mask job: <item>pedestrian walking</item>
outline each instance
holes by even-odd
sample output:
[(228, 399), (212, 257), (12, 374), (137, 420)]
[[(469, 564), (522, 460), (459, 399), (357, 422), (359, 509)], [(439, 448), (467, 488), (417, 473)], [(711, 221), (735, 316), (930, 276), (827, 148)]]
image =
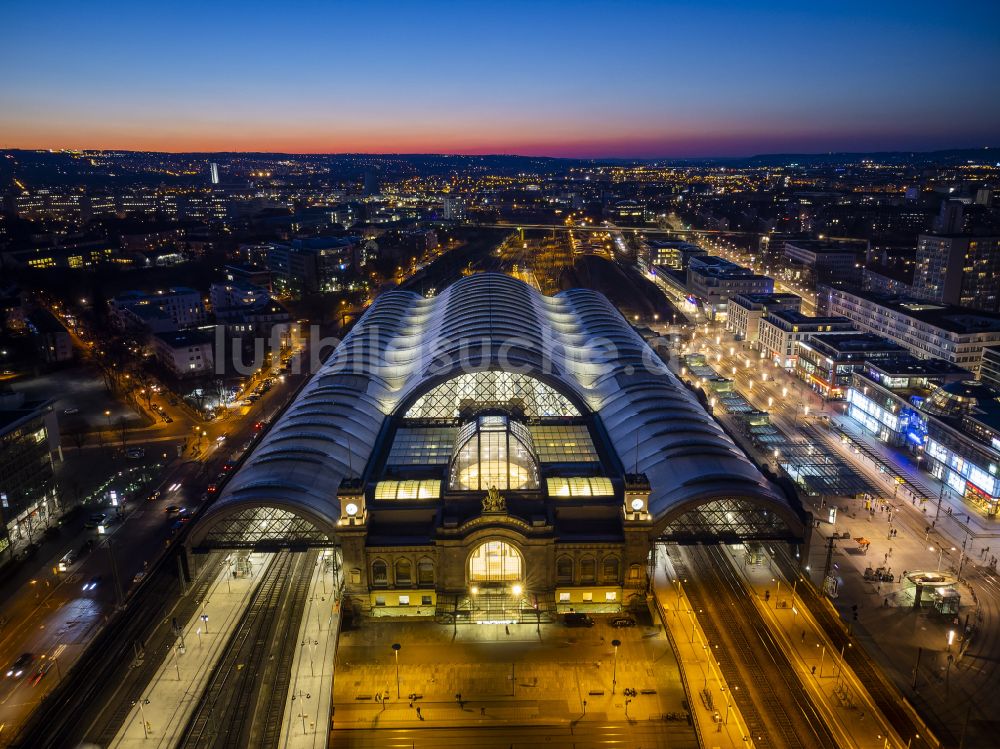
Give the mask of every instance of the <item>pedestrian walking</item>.
[(481, 716), (485, 716), (486, 714), (486, 710), (485, 706), (482, 706), (480, 712)]
[(509, 625), (505, 625), (505, 631), (506, 635), (510, 635)]

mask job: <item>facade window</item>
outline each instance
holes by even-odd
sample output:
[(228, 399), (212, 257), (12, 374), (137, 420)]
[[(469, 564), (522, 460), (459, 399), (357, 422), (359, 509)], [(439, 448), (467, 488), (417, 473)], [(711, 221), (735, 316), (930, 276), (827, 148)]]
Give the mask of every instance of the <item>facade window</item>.
[(519, 581), (522, 577), (523, 565), (521, 555), (515, 547), (503, 541), (487, 541), (476, 548), (469, 558), (469, 582), (482, 582), (487, 583), (510, 582)]
[(460, 375), (439, 385), (419, 398), (406, 413), (406, 418), (457, 418), (463, 404), (489, 405), (494, 404), (504, 407), (516, 402), (530, 418), (554, 416), (580, 416), (579, 412), (566, 398), (549, 386), (524, 374), (499, 371), (487, 371)]
[(570, 592), (559, 592), (559, 602), (570, 602)]
[(386, 605), (385, 602), (385, 597), (383, 596), (376, 596), (375, 601), (375, 605), (378, 607), (383, 607)]
[(619, 579), (619, 560), (615, 557), (607, 557), (603, 563), (603, 575), (605, 582), (610, 582), (617, 583)]
[(400, 606), (408, 606), (410, 602), (410, 598), (409, 595), (399, 595), (398, 601)]
[(428, 606), (432, 605), (432, 595), (423, 595), (421, 601), (421, 606)]
[(628, 581), (631, 583), (638, 583), (641, 579), (641, 566), (638, 564), (633, 564), (629, 566)]
[(595, 582), (596, 576), (596, 562), (594, 558), (590, 557), (587, 557), (582, 560), (580, 565), (581, 575), (581, 583), (591, 583)]
[(361, 581), (361, 572), (360, 568), (353, 568), (350, 572), (350, 577), (351, 583), (355, 585), (359, 585)]
[(464, 424), (459, 431), (454, 456), (451, 463), (450, 487), (457, 490), (487, 490), (493, 487), (502, 490), (529, 490), (539, 488), (538, 470), (531, 434), (524, 425), (503, 415), (484, 415)]
[(585, 602), (592, 602), (593, 600), (593, 593), (589, 591), (582, 593), (582, 600)]
[(609, 602), (617, 601), (617, 591), (609, 591), (605, 593), (605, 600)]
[(424, 558), (418, 564), (418, 584), (422, 585), (434, 585), (434, 568), (433, 563), (431, 560)]
[(395, 584), (398, 585), (409, 585), (411, 582), (411, 572), (412, 566), (409, 560), (401, 559), (395, 562), (394, 568)]
[(376, 586), (384, 586), (388, 585), (388, 570), (387, 565), (384, 561), (378, 560), (372, 563), (372, 584)]
[(561, 584), (572, 584), (573, 580), (573, 563), (571, 558), (567, 556), (561, 556), (556, 563), (556, 568), (557, 582)]

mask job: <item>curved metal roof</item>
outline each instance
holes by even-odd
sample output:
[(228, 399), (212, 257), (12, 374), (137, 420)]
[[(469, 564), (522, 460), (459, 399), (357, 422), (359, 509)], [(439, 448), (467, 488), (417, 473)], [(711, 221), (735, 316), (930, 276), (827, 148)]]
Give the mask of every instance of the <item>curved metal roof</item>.
[[(391, 291), (380, 296), (261, 442), (199, 525), (207, 529), (212, 521), (247, 503), (269, 504), (280, 498), (283, 507), (301, 506), (304, 515), (324, 521), (332, 533), (341, 514), (336, 494), (342, 479), (362, 475), (385, 417), (403, 409), (438, 382), (465, 372), (490, 369), (522, 372), (543, 380), (577, 403), (597, 412), (624, 467), (647, 474), (652, 490), (649, 509), (657, 520), (686, 502), (702, 500), (709, 485), (721, 496), (740, 496), (787, 505), (783, 496), (771, 485), (603, 295), (589, 290), (573, 289), (548, 298), (518, 280), (493, 272), (463, 278), (430, 300), (406, 291)], [(193, 538), (205, 537), (197, 527)]]

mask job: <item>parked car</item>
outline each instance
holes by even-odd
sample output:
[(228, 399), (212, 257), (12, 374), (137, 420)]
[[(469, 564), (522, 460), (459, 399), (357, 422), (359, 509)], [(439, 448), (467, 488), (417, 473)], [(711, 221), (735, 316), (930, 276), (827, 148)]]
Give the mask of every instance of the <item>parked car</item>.
[(594, 624), (594, 620), (587, 614), (571, 612), (564, 614), (563, 620), (565, 625), (571, 627), (592, 627)]
[(79, 409), (75, 407), (72, 407), (64, 409), (64, 414), (69, 415), (71, 415), (79, 413)]
[(145, 452), (144, 448), (133, 447), (135, 448), (129, 448), (126, 452), (126, 456), (131, 459), (140, 459), (145, 456)]
[(634, 618), (630, 616), (619, 616), (614, 618), (610, 622), (611, 626), (617, 628), (633, 627), (636, 623)]
[(106, 523), (108, 516), (106, 513), (94, 513), (90, 515), (85, 523), (85, 527), (93, 529)]

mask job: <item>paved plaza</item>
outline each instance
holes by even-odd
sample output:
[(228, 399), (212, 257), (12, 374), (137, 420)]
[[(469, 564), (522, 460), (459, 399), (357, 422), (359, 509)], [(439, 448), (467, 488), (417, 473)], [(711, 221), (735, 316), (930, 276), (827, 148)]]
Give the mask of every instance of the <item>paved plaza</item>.
[[(677, 746), (694, 745), (694, 733), (685, 720), (664, 720), (664, 714), (684, 712), (684, 696), (676, 662), (661, 627), (611, 628), (609, 616), (596, 616), (593, 628), (569, 628), (561, 623), (451, 626), (429, 622), (372, 622), (340, 636), (334, 693), (335, 729), (479, 727), (486, 731), (497, 725), (547, 725), (585, 730), (588, 723), (629, 722), (658, 723), (681, 739)], [(399, 644), (398, 692), (394, 644)], [(616, 667), (613, 640), (620, 640)]]

